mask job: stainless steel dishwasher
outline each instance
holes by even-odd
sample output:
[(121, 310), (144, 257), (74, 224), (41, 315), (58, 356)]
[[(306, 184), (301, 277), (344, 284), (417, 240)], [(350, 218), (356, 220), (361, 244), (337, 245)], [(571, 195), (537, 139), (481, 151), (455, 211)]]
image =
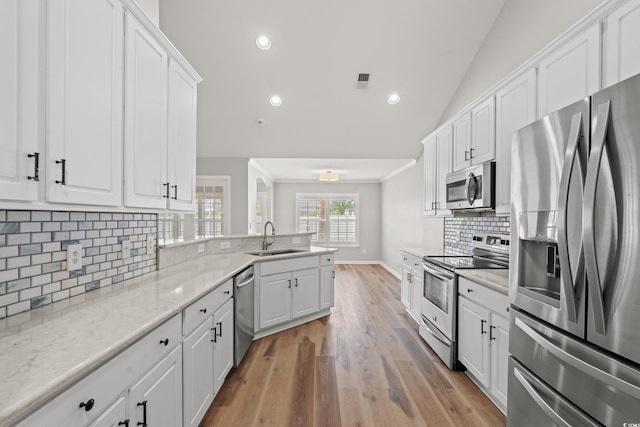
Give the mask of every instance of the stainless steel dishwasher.
[(234, 292), (235, 336), (234, 361), (234, 367), (239, 366), (250, 346), (254, 336), (254, 269), (253, 265), (234, 277)]

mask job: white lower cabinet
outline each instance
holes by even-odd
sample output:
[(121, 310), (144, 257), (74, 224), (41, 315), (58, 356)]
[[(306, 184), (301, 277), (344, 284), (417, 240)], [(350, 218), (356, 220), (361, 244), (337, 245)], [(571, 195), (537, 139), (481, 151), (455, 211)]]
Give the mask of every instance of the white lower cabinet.
[(326, 309), (330, 308), (334, 306), (334, 297), (335, 275), (335, 266), (326, 266), (321, 268), (321, 272), (322, 276), (321, 280), (320, 301), (320, 309)]
[(206, 413), (214, 398), (214, 389), (212, 331), (212, 319), (210, 315), (207, 321), (203, 322), (194, 332), (184, 339), (183, 346), (183, 372), (184, 426), (197, 426)]
[(401, 250), (402, 269), (401, 284), (401, 299), (407, 310), (414, 320), (419, 323), (420, 313), (420, 308), (423, 290), (423, 277), (422, 262), (421, 258)]
[(215, 335), (213, 339), (213, 382), (214, 394), (219, 391), (227, 376), (233, 366), (234, 357), (234, 324), (233, 299), (230, 299), (213, 314), (213, 331)]
[(126, 396), (119, 396), (113, 404), (98, 417), (94, 422), (89, 425), (89, 427), (115, 427), (122, 426), (131, 425), (131, 421), (127, 416), (127, 403)]
[(182, 349), (179, 345), (164, 359), (129, 390), (129, 408), (131, 419), (130, 426), (179, 426), (182, 422)]
[(507, 405), (508, 359), (509, 324), (508, 319), (508, 300), (506, 295), (460, 276), (459, 281), (458, 320), (458, 358), (467, 369), (467, 373), (496, 404), (501, 410), (506, 411)]

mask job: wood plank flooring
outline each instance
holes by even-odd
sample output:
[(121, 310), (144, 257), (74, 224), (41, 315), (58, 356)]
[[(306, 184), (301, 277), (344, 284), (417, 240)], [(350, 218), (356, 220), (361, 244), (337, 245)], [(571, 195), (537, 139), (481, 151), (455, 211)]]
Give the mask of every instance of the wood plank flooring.
[(335, 304), (331, 315), (262, 339), (254, 341), (241, 366), (231, 372), (200, 426), (329, 426), (505, 426), (505, 417), (463, 373), (450, 371), (419, 337), (416, 323), (409, 317), (400, 301), (400, 285), (398, 279), (378, 265), (336, 265)]

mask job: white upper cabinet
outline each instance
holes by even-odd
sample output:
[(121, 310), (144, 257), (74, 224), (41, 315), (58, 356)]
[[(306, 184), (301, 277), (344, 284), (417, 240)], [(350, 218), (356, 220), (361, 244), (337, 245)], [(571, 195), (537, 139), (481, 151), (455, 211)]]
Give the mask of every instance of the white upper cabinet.
[(496, 206), (496, 213), (509, 215), (510, 211), (510, 195), (512, 136), (515, 131), (532, 122), (536, 119), (536, 69), (530, 69), (523, 74), (510, 81), (496, 93)]
[(449, 215), (450, 211), (446, 210), (446, 175), (451, 172), (452, 164), (452, 125), (447, 125), (439, 130), (438, 133), (423, 142), (424, 146), (423, 163), (424, 161), (424, 209), (423, 213), (425, 216), (444, 215)]
[(423, 202), (424, 204), (423, 215), (435, 215), (436, 213), (437, 192), (436, 188), (437, 164), (436, 148), (437, 144), (435, 136), (432, 135), (427, 139), (423, 141), (423, 172), (424, 198)]
[(604, 61), (603, 65), (604, 75), (604, 88), (634, 75), (640, 73), (640, 1), (634, 0), (626, 3), (609, 15), (605, 22), (604, 33)]
[(164, 49), (133, 16), (127, 14), (126, 27), (125, 134), (125, 205), (131, 207), (154, 208), (166, 208), (167, 204), (166, 196), (169, 189), (167, 183), (167, 125), (168, 55)]
[(585, 32), (570, 40), (543, 58), (539, 65), (538, 110), (538, 118), (542, 117), (591, 94), (600, 89), (600, 59), (601, 55), (600, 30), (600, 24), (598, 23), (589, 28)]
[(188, 73), (176, 61), (170, 60), (169, 67), (168, 153), (168, 179), (170, 186), (169, 208), (182, 210), (193, 211), (193, 206), (195, 195), (196, 128), (197, 112), (197, 83), (192, 76)]
[(453, 122), (453, 170), (455, 171), (466, 168), (471, 165), (470, 152), (469, 154), (471, 143), (471, 116), (469, 112), (465, 113)]
[(474, 165), (495, 159), (495, 106), (494, 97), (491, 96), (471, 110), (472, 125), (472, 130), (471, 143), (469, 149), (470, 164)]
[(78, 204), (118, 206), (122, 204), (122, 138), (123, 38), (123, 9), (121, 4), (114, 0), (69, 0), (48, 2), (47, 100), (46, 104), (47, 132), (46, 181), (47, 201)]
[(38, 111), (40, 81), (39, 76), (40, 63), (39, 54), (39, 28), (40, 2), (36, 0), (3, 0), (0, 4), (0, 52), (3, 52), (3, 60), (0, 66), (0, 199), (34, 201), (38, 196), (38, 188), (36, 170), (40, 161), (44, 161), (44, 155), (41, 151), (39, 130), (40, 126)]

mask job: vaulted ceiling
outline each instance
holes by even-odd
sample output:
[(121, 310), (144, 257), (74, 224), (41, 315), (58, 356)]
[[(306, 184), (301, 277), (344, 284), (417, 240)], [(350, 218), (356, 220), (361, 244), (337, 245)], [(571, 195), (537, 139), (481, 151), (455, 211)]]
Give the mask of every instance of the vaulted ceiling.
[[(198, 120), (198, 157), (227, 157), (305, 159), (417, 159), (422, 149), (420, 141), (435, 128), (473, 58), (495, 20), (505, 0), (301, 0), (160, 0), (160, 26), (205, 80), (199, 85)], [(255, 39), (261, 33), (272, 39), (272, 49), (263, 52), (256, 47)], [(358, 73), (370, 73), (368, 89), (356, 89)], [(270, 106), (269, 99), (275, 93), (283, 99), (280, 107)], [(394, 92), (400, 94), (400, 103), (389, 105), (386, 98)]]

